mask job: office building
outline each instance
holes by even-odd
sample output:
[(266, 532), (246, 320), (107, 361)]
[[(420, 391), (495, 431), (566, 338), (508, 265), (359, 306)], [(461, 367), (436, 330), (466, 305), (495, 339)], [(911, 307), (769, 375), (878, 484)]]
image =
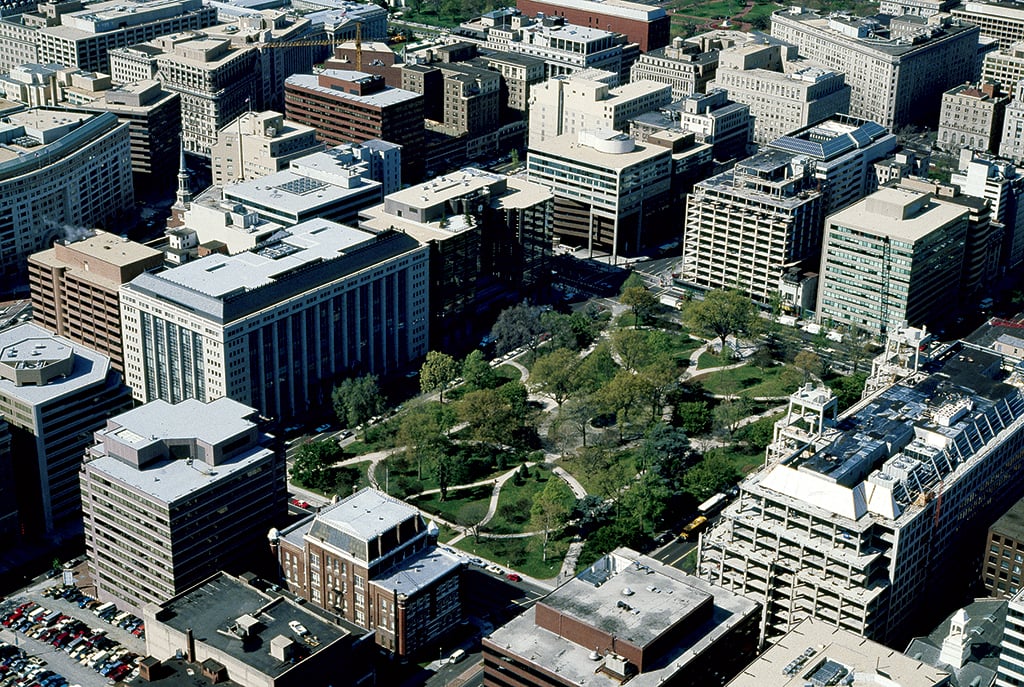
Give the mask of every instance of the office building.
[(983, 685), (992, 685), (1001, 662), (1000, 647), (1006, 625), (1008, 601), (978, 598), (956, 611), (942, 621), (927, 635), (916, 637), (910, 642), (904, 654), (916, 657), (923, 663), (949, 675), (948, 684), (956, 686)]
[(290, 4), (318, 26), (322, 26), (328, 39), (337, 42), (355, 40), (358, 26), (363, 42), (385, 41), (387, 37), (388, 17), (388, 9), (375, 3), (350, 0), (297, 0)]
[(178, 94), (181, 102), (182, 138), (187, 152), (208, 158), (220, 131), (250, 107), (260, 82), (257, 78), (257, 51), (251, 47), (235, 47), (229, 39), (210, 38), (201, 33), (183, 33), (158, 38), (148, 43), (110, 51), (111, 78), (119, 82), (130, 82), (148, 71), (138, 65), (148, 63), (149, 78), (157, 79), (167, 91)]
[(724, 90), (714, 90), (707, 94), (694, 93), (680, 101), (676, 101), (656, 112), (650, 112), (633, 117), (630, 123), (630, 136), (641, 142), (645, 141), (650, 134), (665, 130), (676, 132), (693, 133), (698, 142), (712, 144), (714, 160), (725, 162), (746, 157), (752, 141), (754, 124), (749, 105), (731, 102)]
[(95, 432), (80, 473), (86, 546), (90, 572), (99, 599), (140, 610), (147, 603), (163, 603), (223, 568), (242, 569), (265, 539), (267, 531), (285, 515), (287, 495), (284, 457), (270, 447), (272, 439), (258, 431), (256, 411), (226, 397), (207, 403), (191, 399), (172, 405), (159, 399), (108, 419), (105, 427)]
[(283, 579), (292, 593), (364, 629), (375, 631), (376, 643), (394, 655), (406, 656), (429, 646), (462, 620), (460, 584), (461, 559), (437, 547), (437, 527), (427, 523), (417, 509), (376, 489), (365, 488), (283, 531), (270, 543), (277, 548)]
[(596, 251), (610, 254), (613, 259), (637, 254), (644, 247), (664, 243), (665, 236), (674, 234), (679, 227), (671, 227), (669, 220), (673, 165), (671, 149), (646, 143), (641, 145), (625, 134), (607, 130), (596, 130), (558, 136), (530, 147), (526, 162), (529, 181), (548, 187), (554, 195), (554, 234), (563, 244), (586, 248), (591, 255)]
[(258, 178), (284, 170), (292, 160), (324, 149), (324, 145), (316, 140), (316, 132), (313, 128), (286, 120), (281, 114), (273, 111), (255, 112), (249, 111), (244, 113), (234, 122), (221, 129), (211, 151), (212, 181), (214, 185), (224, 185), (231, 182)]
[[(383, 77), (386, 85), (395, 88), (402, 88), (402, 56), (398, 54), (384, 41), (366, 41), (365, 32), (358, 48), (354, 41), (346, 42), (334, 46), (334, 52), (322, 65), (324, 69), (354, 70)], [(409, 58), (408, 51), (405, 59)]]
[(599, 69), (619, 74), (622, 82), (628, 81), (629, 67), (640, 53), (637, 45), (635, 55), (627, 55), (624, 36), (603, 28), (573, 24), (558, 16), (531, 17), (515, 9), (504, 8), (491, 11), (475, 20), (463, 23), (454, 31), (460, 39), (476, 42), (486, 49), (521, 54), (541, 60), (546, 64), (546, 77), (571, 74), (584, 69)]
[(669, 84), (672, 90), (672, 101), (680, 100), (694, 93), (707, 93), (707, 84), (714, 78), (718, 63), (718, 49), (704, 50), (698, 43), (675, 36), (670, 45), (646, 52), (631, 66), (630, 81), (649, 80)]
[[(402, 67), (402, 89), (423, 95), (424, 116), (429, 120), (428, 128), (450, 136), (477, 135), (492, 132), (498, 128), (501, 103), (501, 75), (483, 66), (478, 66), (465, 62), (449, 62), (439, 61), (407, 63)], [(476, 46), (468, 45), (474, 55)]]
[(985, 56), (981, 74), (981, 82), (997, 82), (1004, 92), (1016, 97), (1016, 90), (1021, 79), (1024, 79), (1024, 42), (1019, 42), (1011, 45), (1004, 50), (988, 52)]
[(14, 461), (11, 449), (12, 439), (8, 423), (0, 419), (0, 497), (4, 505), (0, 509), (0, 548), (6, 548), (15, 543), (20, 532), (20, 525), (18, 508), (17, 487), (14, 477)]
[(942, 93), (956, 85), (977, 79), (978, 65), (978, 27), (969, 24), (952, 21), (941, 16), (924, 19), (910, 15), (891, 17), (884, 15), (862, 18), (845, 15), (822, 16), (814, 11), (797, 8), (789, 8), (772, 13), (772, 36), (798, 47), (799, 54), (806, 59), (845, 74), (851, 90), (849, 114), (876, 122), (891, 130), (913, 123), (933, 123), (939, 109)]
[(936, 145), (945, 152), (956, 152), (965, 149), (996, 154), (1000, 148), (1000, 140), (1003, 130), (1005, 109), (1010, 100), (1009, 96), (1003, 94), (998, 83), (992, 81), (975, 84), (961, 84), (943, 93)]
[(757, 302), (768, 303), (778, 288), (780, 278), (791, 268), (807, 269), (816, 263), (820, 253), (824, 198), (817, 186), (814, 163), (808, 158), (777, 150), (769, 150), (737, 162), (733, 169), (697, 183), (687, 200), (681, 280), (700, 290), (737, 288)]
[(372, 639), (364, 632), (348, 623), (337, 623), (312, 609), (280, 595), (262, 591), (246, 580), (221, 572), (163, 603), (146, 605), (142, 614), (146, 630), (146, 658), (139, 664), (143, 684), (158, 684), (173, 664), (186, 661), (183, 680), (194, 685), (202, 676), (213, 684), (224, 683), (241, 687), (304, 687), (330, 683), (366, 687), (376, 683), (372, 665), (374, 650)]
[[(988, 530), (982, 574), (982, 580), (991, 597), (1008, 598), (1016, 596), (1021, 589), (1022, 571), (1024, 564), (1024, 502), (1019, 501), (1014, 504), (994, 522)], [(1000, 337), (1001, 343), (1005, 344), (1009, 338), (1018, 333), (1014, 331), (1008, 336)], [(1021, 343), (1019, 339), (1013, 343)]]
[(812, 685), (844, 684), (842, 680), (852, 678), (849, 684), (885, 684), (903, 687), (952, 687), (948, 673), (849, 631), (809, 616), (798, 623), (730, 681), (725, 687), (802, 687), (808, 683)]
[(1010, 162), (965, 149), (960, 152), (957, 172), (952, 173), (950, 182), (959, 188), (962, 194), (987, 200), (991, 204), (993, 219), (1004, 226), (1004, 241), (1001, 249), (1000, 266), (1002, 270), (1015, 268), (1024, 258), (1024, 178)]
[(21, 64), (32, 63), (54, 63), (91, 72), (111, 73), (108, 58), (109, 51), (147, 41), (168, 34), (205, 28), (216, 23), (216, 10), (203, 4), (200, 0), (108, 0), (101, 2), (43, 2), (33, 11), (0, 19), (0, 71), (7, 71)]
[(881, 0), (879, 8), (880, 13), (895, 16), (909, 15), (927, 18), (942, 13), (946, 13), (952, 8), (959, 4), (959, 0)]
[(568, 686), (609, 687), (626, 683), (643, 687), (665, 684), (684, 686), (717, 684), (737, 673), (756, 653), (757, 624), (760, 611), (758, 604), (627, 548), (618, 548), (542, 598), (531, 608), (483, 639), (484, 685), (491, 687), (563, 687)]
[(930, 194), (895, 188), (883, 188), (859, 202), (829, 217), (826, 222), (821, 261), (817, 316), (819, 321), (860, 328), (878, 335), (906, 323), (916, 326), (937, 324), (950, 314), (949, 305), (956, 300), (963, 266), (969, 211), (965, 207), (944, 202)]
[(1013, 44), (1024, 40), (1024, 11), (1013, 3), (997, 2), (987, 2), (979, 0), (969, 0), (959, 3), (950, 9), (952, 16), (979, 27), (981, 35), (998, 40), (1000, 50), (1009, 50)]
[(263, 417), (282, 419), (298, 416), (322, 404), (336, 379), (354, 370), (381, 375), (397, 372), (426, 353), (428, 336), (427, 285), (427, 249), (402, 233), (385, 231), (375, 235), (316, 218), (293, 227), (254, 250), (233, 256), (210, 255), (158, 274), (143, 274), (121, 288), (121, 310), (127, 380), (137, 401), (145, 403), (159, 398), (175, 404), (190, 397), (206, 402), (225, 396), (257, 409)]
[(562, 16), (567, 23), (604, 29), (625, 35), (630, 43), (636, 43), (643, 53), (668, 45), (670, 37), (670, 17), (663, 8), (626, 0), (517, 0), (515, 7), (527, 16)]
[(581, 74), (551, 78), (531, 89), (529, 120), (529, 145), (533, 147), (547, 140), (564, 135), (578, 136), (582, 130), (612, 130), (626, 133), (629, 129), (629, 119), (660, 108), (671, 103), (671, 86), (654, 81), (643, 80), (612, 88), (611, 85), (618, 77), (610, 72), (589, 71)]
[(845, 115), (838, 115), (825, 121), (796, 131), (771, 141), (770, 148), (808, 157), (814, 164), (814, 175), (824, 196), (824, 214), (832, 213), (866, 196), (878, 187), (872, 165), (894, 153), (897, 145), (896, 137), (878, 124)]
[(547, 286), (551, 267), (554, 202), (552, 192), (543, 186), (520, 179), (469, 167), (386, 196), (383, 204), (363, 211), (359, 226), (374, 233), (394, 229), (414, 238), (430, 250), (429, 284), (431, 348), (435, 350), (453, 350), (479, 340), (481, 323), (490, 322), (510, 303)]
[(80, 227), (113, 227), (116, 220), (134, 206), (134, 196), (130, 152), (129, 128), (110, 113), (95, 114), (67, 109), (36, 108), (8, 114), (0, 131), (0, 280), (8, 290), (25, 281), (25, 267), (28, 256), (51, 246), (56, 239), (78, 232)]
[(33, 320), (38, 325), (107, 356), (114, 370), (124, 372), (118, 292), (120, 286), (144, 272), (160, 269), (163, 264), (162, 254), (154, 249), (105, 232), (98, 231), (74, 241), (58, 240), (50, 249), (33, 254), (28, 260), (29, 277), (32, 299)]
[(503, 93), (507, 91), (507, 98), (503, 104), (504, 110), (503, 122), (526, 119), (529, 108), (529, 98), (532, 87), (545, 80), (545, 66), (543, 60), (515, 53), (494, 51), (480, 56), (479, 61), (501, 75)]
[(10, 427), (12, 455), (18, 456), (14, 468), (20, 532), (28, 535), (69, 536), (81, 532), (81, 505), (78, 476), (82, 456), (91, 432), (101, 427), (107, 416), (122, 411), (130, 405), (130, 393), (104, 355), (29, 323), (0, 331), (0, 412)]
[(947, 599), (958, 598), (974, 580), (985, 525), (1021, 496), (1020, 478), (1024, 457), (1020, 450), (1024, 420), (1024, 395), (1001, 371), (998, 355), (952, 345), (924, 371), (919, 337), (901, 351), (890, 349), (901, 374), (890, 376), (885, 365), (875, 365), (876, 373), (886, 380), (837, 421), (836, 399), (827, 388), (802, 389), (791, 396), (790, 409), (776, 425), (774, 440), (767, 450), (766, 467), (741, 481), (739, 499), (724, 510), (722, 521), (703, 536), (698, 570), (708, 579), (765, 604), (768, 635), (782, 635), (807, 616), (891, 646), (908, 640), (913, 629)]
[(824, 120), (838, 113), (847, 113), (850, 105), (850, 90), (843, 73), (813, 65), (796, 58), (796, 47), (777, 43), (736, 45), (721, 50), (718, 56), (718, 70), (709, 88), (726, 90), (730, 101), (747, 104), (754, 119), (754, 143), (765, 144), (790, 132)]
[(379, 139), (402, 146), (402, 160), (403, 178), (412, 181), (417, 180), (421, 173), (424, 138), (424, 104), (422, 95), (401, 89), (387, 87), (382, 77), (355, 71), (325, 70), (317, 75), (293, 75), (286, 80), (285, 93), (286, 106), (285, 114), (288, 119), (315, 128), (319, 138), (331, 147), (344, 143), (360, 143), (373, 139)]
[(1008, 600), (1003, 634), (1001, 644), (1000, 658), (995, 683), (996, 687), (1015, 687), (1024, 681), (1024, 596), (1021, 592), (1017, 592)]

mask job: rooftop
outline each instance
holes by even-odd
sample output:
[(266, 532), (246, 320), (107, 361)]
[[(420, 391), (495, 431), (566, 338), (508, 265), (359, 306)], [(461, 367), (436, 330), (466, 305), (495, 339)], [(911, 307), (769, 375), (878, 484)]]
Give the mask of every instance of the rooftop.
[(1024, 542), (1024, 499), (1013, 504), (991, 527), (991, 531), (1019, 542)]
[(946, 673), (871, 640), (813, 618), (806, 618), (778, 640), (764, 653), (727, 684), (728, 687), (822, 687), (826, 685), (839, 684), (857, 687), (888, 685), (895, 687), (932, 687), (943, 684)]
[(72, 355), (71, 373), (59, 377), (42, 386), (29, 385), (15, 386), (13, 381), (0, 376), (0, 397), (16, 398), (29, 405), (41, 405), (77, 393), (88, 387), (105, 383), (110, 366), (109, 359), (103, 355), (50, 332), (32, 323), (26, 323), (0, 331), (0, 350), (9, 354), (20, 346), (26, 350), (30, 343), (34, 352), (39, 344), (45, 347), (39, 351), (47, 351), (51, 355), (59, 356)]
[(353, 495), (319, 511), (310, 530), (311, 537), (320, 531), (335, 530), (363, 541), (369, 541), (393, 529), (400, 523), (410, 519), (420, 517), (418, 510), (402, 501), (367, 486)]
[[(991, 599), (978, 599), (949, 616), (926, 636), (914, 638), (904, 653), (951, 675), (950, 686), (955, 687), (966, 687), (992, 684), (999, 661), (1000, 647), (1003, 635), (1008, 605), (1007, 600)], [(953, 619), (959, 616), (961, 620), (965, 612), (967, 621), (964, 627), (964, 635), (970, 645), (969, 653), (963, 665), (949, 665), (941, 660), (943, 641), (949, 636)]]
[(895, 187), (883, 187), (865, 198), (830, 216), (828, 223), (834, 226), (850, 227), (878, 236), (886, 236), (897, 240), (909, 242), (918, 241), (934, 231), (968, 215), (969, 209), (959, 205), (943, 202), (939, 199), (928, 197), (919, 192)]
[(603, 14), (641, 21), (652, 21), (666, 16), (665, 10), (660, 7), (627, 0), (543, 0), (543, 4), (570, 9), (577, 9), (596, 14)]
[(400, 594), (410, 595), (423, 588), (427, 587), (437, 580), (447, 576), (455, 569), (463, 564), (460, 557), (446, 552), (438, 547), (428, 547), (408, 558), (402, 560), (393, 567), (373, 579), (374, 584), (386, 589), (390, 589)]
[[(244, 663), (260, 674), (275, 678), (281, 677), (293, 667), (293, 663), (280, 660), (271, 655), (271, 644), (278, 636), (291, 640), (312, 657), (329, 646), (353, 635), (353, 631), (329, 622), (309, 610), (282, 597), (266, 594), (225, 573), (218, 574), (162, 604), (157, 612), (157, 619), (182, 635), (190, 628), (197, 640)], [(244, 625), (252, 627), (249, 636), (244, 642), (232, 631)], [(299, 625), (307, 631), (302, 637), (293, 630)]]
[(529, 155), (551, 156), (574, 161), (574, 163), (601, 170), (619, 172), (631, 166), (649, 161), (664, 156), (668, 159), (671, 152), (666, 148), (640, 143), (630, 146), (628, 152), (604, 152), (590, 145), (579, 142), (579, 134), (564, 134), (543, 141), (530, 147)]
[(254, 427), (255, 410), (225, 396), (207, 403), (192, 398), (173, 404), (160, 400), (154, 400), (109, 419), (107, 428), (97, 431), (96, 435), (108, 435), (116, 438), (118, 442), (127, 444), (137, 449), (150, 444), (168, 440), (194, 438), (211, 445), (219, 444)]
[(385, 87), (378, 91), (365, 95), (350, 94), (339, 88), (321, 85), (320, 80), (321, 76), (331, 77), (344, 80), (353, 80), (358, 75), (368, 76), (360, 72), (344, 70), (325, 69), (318, 74), (293, 74), (286, 79), (286, 84), (292, 86), (329, 96), (333, 99), (349, 100), (356, 104), (361, 104), (384, 108), (421, 98), (420, 94), (414, 92), (392, 87)]
[(887, 135), (889, 130), (874, 122), (842, 115), (817, 124), (809, 126), (778, 138), (769, 145), (774, 148), (798, 154), (804, 154), (818, 160), (830, 160), (855, 150), (866, 147), (874, 141)]

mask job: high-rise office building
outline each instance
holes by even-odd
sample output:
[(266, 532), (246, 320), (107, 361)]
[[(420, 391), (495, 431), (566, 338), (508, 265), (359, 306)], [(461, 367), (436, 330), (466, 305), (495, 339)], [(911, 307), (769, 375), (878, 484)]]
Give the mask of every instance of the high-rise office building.
[(109, 233), (98, 231), (76, 241), (57, 240), (52, 248), (32, 255), (28, 260), (29, 277), (33, 308), (33, 319), (38, 325), (108, 356), (115, 371), (124, 372), (118, 293), (119, 287), (144, 272), (162, 268), (163, 257), (160, 251)]
[(427, 297), (427, 248), (401, 232), (383, 231), (376, 235), (317, 218), (292, 227), (253, 250), (232, 256), (210, 255), (158, 274), (143, 274), (120, 289), (126, 380), (140, 403), (160, 399), (173, 403), (192, 398), (206, 402), (225, 396), (257, 409), (262, 416), (278, 419), (296, 417), (324, 403), (338, 377), (355, 372), (381, 374), (395, 373), (426, 353), (429, 331)]
[(285, 169), (292, 160), (324, 149), (324, 145), (316, 140), (316, 132), (313, 128), (286, 120), (280, 113), (271, 111), (257, 112), (247, 111), (219, 131), (216, 142), (211, 148), (211, 160), (212, 182), (216, 185), (262, 177)]
[(1013, 44), (1024, 40), (1024, 10), (1012, 3), (998, 2), (990, 2), (983, 0), (969, 0), (957, 4), (949, 10), (953, 16), (966, 22), (979, 27), (981, 35), (998, 40), (1000, 50), (1009, 50)]
[(0, 411), (10, 427), (12, 452), (19, 458), (14, 462), (14, 477), (21, 532), (28, 535), (68, 536), (81, 533), (81, 505), (78, 476), (82, 455), (92, 432), (102, 426), (107, 416), (125, 410), (131, 403), (130, 392), (104, 355), (29, 323), (0, 331)]
[(714, 78), (718, 63), (719, 49), (706, 50), (696, 41), (675, 37), (669, 45), (644, 53), (631, 67), (630, 82), (645, 79), (669, 84), (672, 89), (672, 100), (678, 100), (695, 93), (707, 93), (707, 83)]
[(95, 443), (88, 449), (80, 475), (86, 548), (91, 576), (99, 598), (138, 609), (147, 603), (162, 603), (224, 568), (242, 569), (265, 540), (267, 532), (285, 515), (287, 495), (284, 458), (271, 447), (272, 439), (258, 430), (256, 410), (222, 397), (207, 404), (191, 399), (172, 405), (159, 399), (108, 419), (105, 426), (94, 433)]
[(978, 78), (978, 27), (940, 16), (929, 19), (907, 15), (899, 17), (880, 16), (863, 18), (840, 14), (824, 17), (815, 11), (798, 8), (789, 8), (772, 13), (772, 36), (797, 46), (800, 55), (810, 61), (844, 73), (851, 90), (849, 114), (874, 121), (891, 130), (913, 123), (933, 123), (937, 116), (943, 92), (954, 86)]
[(963, 267), (969, 212), (966, 207), (944, 202), (931, 194), (896, 188), (883, 188), (859, 202), (828, 217), (822, 246), (817, 315), (819, 321), (859, 328), (878, 335), (907, 323), (913, 326), (935, 325), (949, 313), (949, 305), (957, 296)]

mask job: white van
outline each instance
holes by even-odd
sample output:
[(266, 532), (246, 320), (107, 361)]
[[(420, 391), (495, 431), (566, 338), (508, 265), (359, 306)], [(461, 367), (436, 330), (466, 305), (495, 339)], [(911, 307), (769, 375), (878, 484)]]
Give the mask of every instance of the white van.
[(466, 656), (466, 651), (463, 649), (456, 649), (450, 656), (448, 660), (448, 664), (455, 664), (463, 660)]

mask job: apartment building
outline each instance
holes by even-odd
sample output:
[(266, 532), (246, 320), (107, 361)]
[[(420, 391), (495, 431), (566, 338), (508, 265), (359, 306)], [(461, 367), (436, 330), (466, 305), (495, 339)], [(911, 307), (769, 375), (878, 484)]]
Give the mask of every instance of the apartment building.
[(212, 184), (222, 186), (232, 182), (263, 177), (284, 170), (293, 159), (324, 150), (324, 145), (317, 141), (315, 129), (285, 119), (282, 114), (270, 110), (261, 112), (247, 111), (219, 131), (216, 143), (211, 148)]
[(805, 60), (796, 59), (796, 47), (777, 44), (748, 44), (729, 47), (719, 51), (718, 67), (714, 80), (709, 84), (710, 88), (726, 90), (730, 101), (747, 104), (754, 119), (754, 143), (765, 144), (796, 129), (804, 128), (839, 113), (846, 113), (849, 109), (851, 92), (843, 73), (808, 64)]
[(1024, 10), (1012, 3), (998, 2), (987, 2), (979, 0), (970, 0), (958, 4), (949, 10), (952, 16), (979, 27), (981, 35), (998, 40), (1000, 50), (1009, 50), (1013, 44), (1024, 40)]
[(705, 93), (709, 82), (714, 78), (718, 64), (718, 49), (703, 50), (699, 44), (676, 36), (669, 45), (646, 52), (631, 66), (630, 81), (648, 80), (670, 84), (672, 91), (672, 101), (679, 100), (695, 93)]
[(789, 8), (772, 13), (772, 36), (798, 47), (799, 53), (805, 59), (846, 75), (846, 82), (850, 87), (849, 114), (876, 122), (892, 130), (907, 124), (933, 122), (941, 102), (941, 94), (953, 86), (977, 79), (978, 49), (978, 27), (939, 16), (926, 19), (909, 15), (891, 17), (884, 15), (862, 18), (844, 14), (821, 16), (818, 12), (799, 8)]
[(461, 559), (437, 547), (437, 528), (426, 522), (418, 510), (369, 486), (281, 532), (270, 542), (277, 550), (282, 577), (290, 592), (362, 628), (374, 631), (377, 644), (396, 656), (406, 656), (426, 648), (462, 620), (460, 584)]
[(317, 75), (293, 75), (285, 81), (285, 115), (289, 120), (316, 128), (318, 137), (329, 146), (379, 139), (402, 146), (402, 163), (403, 177), (410, 181), (418, 180), (422, 171), (422, 152), (424, 145), (424, 98), (417, 93), (386, 86), (382, 77), (354, 71), (328, 69)]
[(402, 68), (402, 89), (421, 94), (424, 102), (424, 116), (431, 121), (427, 127), (450, 136), (477, 135), (496, 130), (499, 126), (501, 103), (501, 75), (490, 69), (465, 62), (440, 62), (407, 62)]
[(92, 432), (102, 426), (107, 416), (123, 411), (131, 405), (130, 393), (105, 356), (63, 337), (59, 337), (30, 322), (0, 331), (0, 411), (10, 428), (12, 454), (18, 457), (13, 466), (20, 534), (31, 536), (46, 535), (57, 539), (81, 533), (81, 503), (78, 479), (81, 458)]
[(287, 498), (284, 456), (272, 450), (272, 438), (258, 431), (256, 410), (224, 397), (206, 404), (192, 398), (173, 405), (159, 399), (107, 419), (104, 427), (95, 432), (80, 473), (87, 559), (98, 598), (138, 610), (147, 603), (162, 603), (224, 568), (244, 571), (245, 561), (253, 562), (252, 551), (260, 549), (269, 529), (285, 515)]
[(142, 274), (120, 289), (126, 377), (136, 399), (144, 403), (160, 398), (173, 404), (192, 397), (205, 402), (225, 396), (257, 409), (262, 416), (280, 420), (297, 416), (322, 403), (326, 392), (338, 377), (353, 370), (381, 375), (396, 372), (426, 353), (429, 330), (427, 303), (427, 249), (400, 232), (387, 231), (374, 235), (318, 218), (290, 227), (283, 235), (251, 251), (232, 256), (214, 254), (157, 274)]
[(435, 350), (453, 350), (479, 341), (481, 323), (490, 322), (511, 302), (547, 285), (550, 276), (553, 235), (554, 198), (550, 190), (541, 185), (517, 178), (468, 167), (386, 196), (383, 204), (361, 211), (359, 227), (375, 233), (394, 229), (414, 238), (430, 250), (429, 284), (431, 348)]
[(645, 141), (650, 134), (662, 131), (693, 133), (697, 141), (712, 145), (714, 159), (723, 162), (747, 157), (752, 142), (754, 122), (748, 105), (730, 101), (725, 90), (714, 90), (707, 94), (695, 93), (660, 109), (656, 112), (650, 112), (633, 117), (630, 122), (630, 136), (641, 142)]
[(192, 685), (221, 684), (233, 687), (304, 687), (321, 684), (342, 684), (353, 687), (368, 687), (377, 683), (373, 666), (375, 647), (366, 632), (350, 623), (338, 622), (316, 609), (255, 585), (248, 575), (238, 577), (219, 572), (161, 604), (147, 604), (141, 615), (145, 623), (148, 655), (139, 665), (139, 681), (158, 685), (170, 682), (187, 682)]
[(765, 604), (767, 635), (782, 635), (807, 616), (888, 645), (906, 642), (924, 613), (945, 599), (958, 598), (972, 581), (985, 525), (1021, 495), (1019, 476), (1024, 466), (1024, 395), (1001, 370), (999, 357), (989, 352), (951, 346), (923, 372), (920, 353), (901, 358), (902, 375), (887, 382), (837, 420), (835, 398), (827, 388), (804, 388), (792, 395), (788, 412), (776, 425), (765, 468), (742, 480), (739, 499), (724, 510), (722, 521), (702, 537), (698, 567), (705, 578)]
[(604, 29), (625, 35), (630, 42), (638, 44), (640, 51), (647, 52), (663, 47), (670, 42), (670, 17), (663, 8), (626, 0), (517, 0), (516, 7), (524, 14), (530, 16), (562, 16), (567, 23)]
[(699, 290), (737, 288), (758, 302), (767, 304), (779, 287), (779, 279), (791, 268), (806, 268), (817, 262), (821, 245), (821, 230), (825, 199), (816, 182), (814, 163), (808, 158), (777, 150), (769, 150), (737, 162), (733, 169), (699, 182), (687, 198), (681, 279)]
[(564, 244), (587, 248), (591, 255), (596, 251), (609, 253), (615, 261), (621, 256), (634, 255), (644, 247), (664, 243), (660, 239), (676, 233), (668, 220), (670, 209), (673, 163), (671, 149), (650, 144), (640, 144), (624, 134), (606, 130), (594, 130), (554, 137), (530, 148), (527, 159), (528, 180), (550, 189), (554, 196), (554, 234)]
[(1024, 502), (1019, 501), (1014, 504), (994, 522), (988, 530), (982, 574), (982, 581), (991, 596), (1001, 598), (1015, 597), (1021, 589), (1022, 571), (1024, 564)]
[(5, 71), (24, 63), (54, 63), (93, 72), (111, 73), (107, 55), (110, 50), (148, 41), (163, 35), (206, 28), (216, 23), (216, 10), (199, 0), (107, 0), (102, 2), (62, 2), (40, 3), (37, 9), (0, 20), (0, 71)]
[(878, 185), (873, 170), (873, 164), (893, 154), (897, 146), (897, 137), (876, 123), (845, 115), (837, 115), (827, 120), (792, 132), (770, 142), (770, 148), (808, 157), (814, 164), (814, 175), (824, 196), (824, 214), (832, 213), (864, 197), (876, 189)]
[(118, 294), (119, 287), (144, 272), (160, 269), (164, 263), (160, 251), (106, 232), (97, 231), (76, 241), (62, 240), (55, 242), (52, 248), (31, 255), (28, 260), (29, 278), (33, 309), (33, 321), (46, 329), (92, 349), (108, 357), (113, 368), (119, 372), (124, 372)]
[(627, 548), (619, 547), (537, 602), (534, 606), (483, 639), (484, 685), (491, 687), (564, 687), (568, 686), (611, 687), (627, 682), (642, 687), (667, 684), (683, 687), (718, 684), (739, 672), (756, 654), (756, 638), (759, 607), (756, 603)]
[(546, 77), (571, 74), (584, 69), (599, 69), (619, 74), (621, 82), (628, 80), (629, 67), (633, 60), (625, 49), (626, 38), (620, 34), (600, 28), (569, 23), (559, 16), (530, 17), (516, 9), (505, 8), (489, 12), (475, 20), (461, 24), (455, 31), (459, 38), (476, 42), (486, 49), (525, 55), (541, 60), (546, 64)]
[(958, 171), (953, 173), (950, 180), (965, 195), (988, 200), (992, 209), (993, 220), (1004, 226), (1004, 241), (1001, 249), (1000, 270), (1014, 269), (1024, 258), (1024, 178), (1010, 162), (966, 149), (961, 151), (958, 163)]
[(667, 105), (671, 102), (671, 86), (656, 81), (642, 80), (616, 87), (608, 85), (617, 79), (611, 72), (590, 71), (582, 74), (551, 78), (531, 89), (529, 131), (529, 145), (533, 147), (547, 140), (563, 135), (577, 136), (581, 131), (602, 129), (627, 132), (631, 118)]
[(129, 127), (111, 113), (98, 114), (69, 109), (34, 108), (6, 115), (0, 138), (0, 280), (4, 285), (0, 290), (10, 289), (27, 282), (26, 265), (28, 255), (48, 248), (71, 229), (73, 234), (80, 227), (114, 227), (113, 222), (135, 205), (131, 164)]
[(981, 152), (996, 153), (1000, 148), (1000, 139), (1003, 132), (1005, 109), (1011, 98), (1003, 93), (998, 83), (989, 81), (973, 84), (961, 84), (943, 93), (936, 144), (939, 148), (948, 152), (957, 152), (965, 148)]
[(157, 79), (167, 91), (178, 94), (181, 100), (182, 140), (188, 152), (207, 158), (221, 130), (251, 106), (259, 83), (257, 77), (257, 52), (251, 47), (235, 47), (230, 40), (207, 37), (203, 34), (190, 32), (160, 37), (144, 45), (110, 51), (111, 78), (119, 82), (129, 82), (146, 71), (138, 65), (148, 63), (149, 78)]

